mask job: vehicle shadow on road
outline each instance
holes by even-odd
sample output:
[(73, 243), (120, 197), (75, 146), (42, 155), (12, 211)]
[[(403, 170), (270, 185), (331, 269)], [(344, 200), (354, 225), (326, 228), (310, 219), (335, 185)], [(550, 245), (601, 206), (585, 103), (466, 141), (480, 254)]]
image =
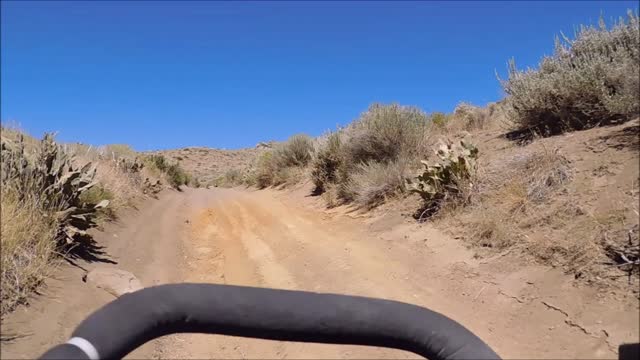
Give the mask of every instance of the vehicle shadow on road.
[(74, 243), (64, 255), (66, 261), (75, 266), (81, 267), (77, 262), (77, 260), (82, 260), (85, 262), (90, 263), (97, 262), (113, 264), (117, 264), (107, 253), (104, 246), (98, 244), (92, 236), (88, 235), (79, 236), (74, 239)]

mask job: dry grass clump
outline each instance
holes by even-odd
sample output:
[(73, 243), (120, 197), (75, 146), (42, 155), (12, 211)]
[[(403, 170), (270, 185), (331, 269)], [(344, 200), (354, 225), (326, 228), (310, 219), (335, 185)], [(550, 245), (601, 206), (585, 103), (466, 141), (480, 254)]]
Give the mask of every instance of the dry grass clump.
[(637, 116), (640, 112), (640, 79), (637, 75), (640, 71), (640, 23), (637, 15), (629, 10), (627, 21), (620, 19), (613, 28), (607, 29), (602, 18), (598, 27), (590, 26), (582, 26), (576, 35), (575, 40), (571, 40), (563, 36), (563, 41), (557, 38), (554, 54), (542, 59), (538, 69), (517, 70), (513, 61), (510, 62), (508, 79), (501, 82), (506, 93), (509, 117), (515, 129), (521, 131), (525, 130), (550, 135), (569, 130), (578, 130), (622, 120), (628, 120)]
[(72, 250), (77, 247), (82, 247), (82, 240), (88, 236), (85, 230), (95, 225), (93, 220), (99, 209), (109, 205), (103, 198), (95, 204), (88, 204), (82, 201), (82, 194), (95, 185), (94, 180), (95, 173), (90, 164), (80, 167), (74, 166), (67, 153), (53, 141), (53, 136), (48, 134), (37, 144), (29, 141), (25, 135), (13, 136), (11, 130), (6, 138), (3, 128), (0, 147), (2, 164), (0, 174), (0, 205), (1, 209), (0, 230), (2, 267), (1, 274), (1, 295), (2, 299), (1, 314), (3, 315), (25, 300), (28, 293), (41, 282), (47, 271), (47, 266), (55, 250)]
[(500, 249), (519, 243), (525, 238), (522, 234), (524, 228), (529, 228), (540, 222), (540, 214), (547, 214), (549, 209), (547, 203), (571, 179), (571, 170), (569, 162), (558, 150), (544, 149), (541, 151), (517, 156), (481, 173), (479, 181), (479, 198), (476, 204), (472, 207), (466, 220), (472, 230), (472, 241), (482, 246)]
[(448, 122), (450, 132), (482, 130), (490, 119), (490, 112), (489, 108), (483, 108), (464, 102), (462, 102), (455, 107), (452, 117), (452, 120)]
[(405, 177), (408, 172), (408, 165), (401, 158), (395, 161), (384, 163), (376, 162), (362, 163), (358, 165), (345, 184), (343, 191), (348, 194), (343, 194), (343, 198), (346, 197), (351, 198), (357, 206), (365, 208), (372, 208), (381, 204), (389, 197), (394, 197), (404, 192), (405, 186)]
[(58, 225), (53, 214), (58, 209), (45, 207), (38, 193), (34, 192), (21, 195), (18, 191), (8, 186), (3, 186), (0, 190), (1, 200), (0, 214), (1, 268), (1, 300), (0, 314), (4, 315), (26, 299), (28, 294), (40, 283), (48, 273), (50, 261), (54, 254), (57, 242), (53, 241), (57, 233)]

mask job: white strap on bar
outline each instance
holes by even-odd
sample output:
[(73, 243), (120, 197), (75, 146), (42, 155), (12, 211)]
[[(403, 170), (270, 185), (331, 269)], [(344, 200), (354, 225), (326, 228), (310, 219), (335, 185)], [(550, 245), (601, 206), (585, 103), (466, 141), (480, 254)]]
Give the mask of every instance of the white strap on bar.
[(79, 337), (72, 337), (67, 343), (75, 346), (79, 348), (87, 355), (90, 360), (100, 360), (99, 355), (96, 348), (87, 340), (83, 338)]

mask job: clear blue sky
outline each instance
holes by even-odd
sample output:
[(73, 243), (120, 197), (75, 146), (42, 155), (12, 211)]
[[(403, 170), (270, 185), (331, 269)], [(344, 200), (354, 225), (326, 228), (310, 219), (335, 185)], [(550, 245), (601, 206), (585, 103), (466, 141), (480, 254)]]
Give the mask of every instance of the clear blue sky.
[(623, 16), (628, 8), (637, 9), (637, 2), (594, 1), (584, 2), (321, 2), (128, 2), (114, 1), (92, 2), (12, 2), (2, 1), (1, 120), (18, 122), (23, 128), (37, 136), (48, 130), (58, 131), (60, 140), (94, 144), (127, 143), (139, 150), (200, 146), (231, 148), (251, 146), (262, 140), (281, 140), (294, 133), (304, 132), (314, 136), (352, 120), (372, 102), (397, 102), (421, 107), (427, 111), (451, 111), (460, 100), (482, 105), (503, 96), (494, 71), (505, 72), (507, 59), (514, 57), (520, 66), (534, 66), (542, 55), (552, 53), (554, 35), (562, 31), (569, 35), (580, 23), (595, 23), (602, 12), (607, 19)]

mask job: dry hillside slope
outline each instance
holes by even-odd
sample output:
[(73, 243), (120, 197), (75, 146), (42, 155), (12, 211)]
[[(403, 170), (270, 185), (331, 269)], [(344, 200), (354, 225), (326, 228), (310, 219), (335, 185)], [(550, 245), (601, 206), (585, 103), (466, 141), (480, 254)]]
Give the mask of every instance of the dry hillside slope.
[(178, 162), (184, 169), (195, 177), (203, 186), (212, 185), (217, 179), (225, 174), (228, 170), (235, 169), (243, 169), (252, 164), (259, 155), (265, 151), (268, 147), (259, 145), (253, 148), (248, 148), (236, 150), (226, 150), (202, 147), (190, 147), (172, 150), (166, 150), (154, 152), (163, 155), (171, 161)]

